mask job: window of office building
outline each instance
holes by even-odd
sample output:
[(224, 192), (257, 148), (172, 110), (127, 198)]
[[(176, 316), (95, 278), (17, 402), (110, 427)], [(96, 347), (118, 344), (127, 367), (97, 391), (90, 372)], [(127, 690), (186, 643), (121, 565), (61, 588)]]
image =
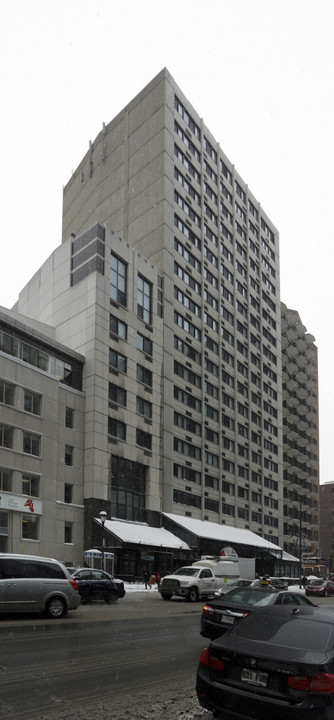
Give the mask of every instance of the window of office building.
[(110, 313), (110, 333), (119, 337), (122, 339), (127, 340), (127, 325), (114, 315)]
[(151, 419), (152, 417), (152, 403), (146, 400), (139, 396), (137, 396), (136, 401), (136, 407), (137, 413), (138, 413), (146, 417)]
[(37, 456), (41, 455), (40, 454), (40, 436), (29, 432), (23, 432), (23, 452), (29, 454)]
[(39, 539), (39, 517), (29, 514), (22, 514), (21, 525), (22, 539), (37, 540)]
[(138, 428), (136, 430), (136, 444), (148, 450), (152, 450), (152, 434), (149, 433)]
[(142, 319), (146, 324), (151, 324), (152, 314), (152, 284), (145, 280), (142, 276), (138, 275), (137, 302), (137, 313), (138, 317)]
[(178, 350), (192, 360), (198, 364), (201, 364), (201, 353), (199, 352), (191, 345), (180, 338), (174, 334), (174, 348)]
[(188, 416), (174, 411), (174, 425), (183, 429), (187, 432), (200, 436), (202, 435), (202, 424), (197, 422)]
[(218, 423), (219, 421), (219, 412), (218, 410), (207, 403), (205, 403), (204, 408), (204, 413), (206, 417), (211, 419)]
[(213, 428), (205, 427), (205, 440), (206, 440), (213, 443), (217, 445), (219, 444), (219, 434), (212, 429)]
[(199, 460), (201, 460), (202, 454), (201, 448), (196, 446), (191, 443), (184, 441), (179, 438), (174, 437), (173, 447), (175, 451), (183, 455)]
[(219, 512), (219, 502), (210, 498), (205, 498), (204, 501), (204, 506), (206, 510), (217, 513)]
[(139, 364), (137, 364), (137, 381), (143, 383), (148, 386), (152, 388), (152, 380), (153, 376), (152, 371), (151, 371)]
[(142, 351), (146, 354), (150, 356), (152, 356), (153, 348), (153, 343), (151, 339), (145, 336), (138, 332), (137, 333), (137, 348)]
[(0, 380), (0, 403), (2, 403), (13, 406), (14, 404), (14, 389), (15, 391), (14, 385), (13, 385), (2, 380)]
[(68, 428), (73, 429), (74, 425), (74, 411), (72, 408), (66, 407), (65, 414), (65, 426)]
[(174, 488), (173, 495), (173, 500), (175, 503), (201, 508), (201, 497), (190, 493), (175, 489)]
[(72, 523), (66, 522), (65, 521), (64, 530), (64, 543), (67, 544), (72, 544), (73, 540), (73, 528)]
[(73, 501), (73, 485), (68, 483), (65, 483), (64, 488), (64, 502), (67, 503), (71, 504)]
[(145, 467), (139, 463), (112, 455), (111, 458), (111, 515), (123, 519), (138, 521), (144, 521), (145, 503)]
[(109, 349), (109, 363), (110, 367), (114, 368), (121, 372), (126, 373), (127, 371), (127, 358), (122, 354), (115, 351), (111, 349)]
[(22, 494), (29, 495), (29, 496), (38, 497), (40, 496), (39, 487), (40, 480), (38, 476), (33, 475), (25, 473), (22, 476)]
[(69, 466), (73, 466), (74, 462), (74, 448), (68, 445), (65, 445), (65, 465)]
[(126, 407), (126, 390), (113, 383), (109, 383), (109, 402), (112, 403), (118, 404), (124, 407)]
[(2, 424), (0, 424), (0, 446), (7, 448), (13, 448), (13, 428), (9, 426)]
[(38, 394), (25, 390), (24, 393), (24, 411), (37, 415), (41, 415), (41, 398)]
[(127, 303), (127, 265), (122, 260), (112, 253), (111, 254), (110, 261), (111, 265), (110, 270), (110, 296), (112, 300), (126, 307)]
[(201, 401), (190, 393), (174, 385), (174, 398), (180, 402), (190, 407), (199, 412), (201, 412)]
[(244, 508), (239, 507), (238, 510), (238, 518), (248, 521), (249, 519), (249, 511)]
[(12, 492), (12, 470), (10, 470), (6, 468), (1, 468), (0, 466), (0, 490), (3, 491), (8, 492)]
[(205, 474), (205, 486), (217, 490), (219, 490), (219, 478), (212, 476), (208, 474)]
[(195, 483), (201, 485), (202, 481), (200, 472), (188, 467), (175, 463), (174, 462), (173, 469), (173, 473), (174, 477)]
[(235, 513), (235, 509), (234, 506), (231, 505), (224, 502), (222, 502), (222, 514), (225, 515), (234, 517)]
[(116, 438), (122, 440), (126, 440), (126, 425), (124, 422), (120, 421), (115, 418), (108, 417), (108, 435)]

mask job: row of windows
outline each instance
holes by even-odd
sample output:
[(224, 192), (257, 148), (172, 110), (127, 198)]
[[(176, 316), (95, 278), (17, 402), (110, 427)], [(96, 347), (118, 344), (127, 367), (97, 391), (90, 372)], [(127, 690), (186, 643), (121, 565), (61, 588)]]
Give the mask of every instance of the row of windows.
[[(111, 437), (116, 438), (123, 441), (126, 441), (126, 424), (123, 422), (113, 417), (108, 417), (108, 435)], [(136, 431), (136, 444), (139, 446), (152, 451), (152, 434), (145, 431), (141, 429), (137, 428)]]
[[(22, 431), (22, 452), (34, 456), (40, 457), (41, 453), (41, 436), (37, 434), (26, 431)], [(16, 430), (11, 426), (0, 423), (0, 446), (9, 449), (14, 449), (14, 434)], [(65, 465), (73, 466), (74, 449), (73, 446), (65, 445), (64, 458)]]
[[(21, 480), (21, 490), (22, 494), (37, 498), (41, 496), (40, 477), (36, 475), (27, 473), (22, 473)], [(5, 492), (13, 492), (13, 471), (5, 468), (0, 468), (0, 491)], [(73, 503), (73, 485), (69, 483), (64, 483), (64, 496), (63, 498), (65, 503)]]
[(46, 372), (54, 377), (60, 382), (72, 387), (78, 390), (82, 390), (82, 368), (81, 363), (63, 358), (55, 355), (38, 347), (33, 346), (27, 341), (19, 339), (16, 332), (14, 337), (0, 329), (0, 351), (20, 359), (26, 363)]
[[(29, 413), (37, 415), (41, 415), (41, 395), (28, 390), (24, 390), (24, 410)], [(0, 379), (0, 403), (3, 403), (7, 405), (14, 406), (15, 404), (15, 385), (14, 385)]]
[[(199, 127), (179, 99), (175, 96), (174, 103), (175, 109), (199, 142), (201, 141), (201, 132)], [(187, 148), (200, 163), (201, 154), (189, 137), (182, 129), (180, 125), (175, 121), (174, 126), (175, 132), (182, 140)], [(242, 219), (244, 219), (247, 202), (247, 196), (245, 191), (241, 186), (239, 182), (235, 178), (234, 185), (235, 193), (240, 199), (243, 205), (240, 209)], [(218, 156), (216, 151), (206, 136), (204, 136), (203, 141), (204, 150), (217, 167), (218, 162)], [(273, 232), (261, 216), (261, 229), (268, 240), (274, 244), (275, 237)], [(219, 157), (219, 167), (221, 173), (228, 181), (232, 186), (232, 174), (223, 160)], [(206, 156), (203, 162), (204, 169), (217, 186), (217, 173), (207, 161)], [(257, 209), (250, 199), (248, 199), (248, 210), (254, 219), (255, 223), (259, 223), (259, 214)]]
[[(261, 523), (262, 521), (262, 512), (252, 511), (250, 515), (249, 510), (243, 507), (238, 507), (222, 502), (222, 514), (234, 517), (236, 512), (238, 518), (248, 521), (251, 517), (251, 521)], [(175, 489), (173, 491), (173, 501), (176, 503), (201, 509), (202, 505), (202, 497), (186, 491)], [(204, 500), (204, 508), (215, 513), (219, 513), (219, 502), (220, 501), (205, 497)], [(278, 527), (278, 519), (269, 515), (264, 515), (263, 520), (264, 524), (273, 527)]]
[[(201, 448), (190, 443), (186, 440), (174, 437), (174, 450), (186, 457), (191, 457), (198, 460), (202, 460), (202, 452)], [(204, 460), (205, 464), (220, 468), (219, 456), (205, 449), (204, 454)], [(197, 424), (187, 423), (186, 419), (182, 420), (183, 415), (178, 417), (175, 423), (187, 430), (196, 434), (200, 434), (200, 427), (197, 431)], [(278, 463), (264, 456), (263, 463), (265, 468), (271, 472), (278, 473)], [(226, 458), (222, 458), (222, 469), (226, 472), (234, 474), (236, 469), (234, 462)], [(205, 427), (205, 431), (206, 439), (218, 445), (218, 434), (210, 429)], [(237, 465), (237, 475), (249, 481), (249, 469), (241, 465)], [(251, 461), (260, 466), (262, 463), (262, 457), (261, 452), (251, 450)], [(277, 454), (277, 450), (271, 449), (276, 447), (272, 442), (269, 447), (265, 448), (270, 451)], [(247, 455), (246, 459), (248, 459), (248, 451), (245, 447), (243, 454), (247, 451)]]
[[(22, 540), (33, 540), (38, 541), (40, 537), (40, 517), (26, 514), (22, 514), (21, 519), (21, 536)], [(65, 544), (72, 544), (73, 540), (73, 523), (64, 521), (64, 533), (63, 540)], [(1, 513), (1, 525), (6, 527), (8, 527), (8, 517), (7, 513)], [(7, 525), (3, 525), (3, 523), (7, 523)]]

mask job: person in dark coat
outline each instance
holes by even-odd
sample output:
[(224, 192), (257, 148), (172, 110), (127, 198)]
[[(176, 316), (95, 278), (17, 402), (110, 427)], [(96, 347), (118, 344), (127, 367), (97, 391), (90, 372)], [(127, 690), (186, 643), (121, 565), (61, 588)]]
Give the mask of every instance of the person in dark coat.
[(144, 571), (144, 576), (145, 590), (147, 590), (147, 586), (150, 590), (151, 589), (150, 578), (150, 574), (147, 568)]

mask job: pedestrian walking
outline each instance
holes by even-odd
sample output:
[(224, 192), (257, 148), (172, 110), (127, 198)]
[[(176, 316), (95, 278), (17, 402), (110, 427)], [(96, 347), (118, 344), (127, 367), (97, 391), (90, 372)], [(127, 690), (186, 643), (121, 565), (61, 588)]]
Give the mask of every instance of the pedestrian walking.
[(151, 589), (150, 578), (150, 574), (147, 568), (144, 571), (144, 576), (145, 590), (147, 590), (147, 588)]

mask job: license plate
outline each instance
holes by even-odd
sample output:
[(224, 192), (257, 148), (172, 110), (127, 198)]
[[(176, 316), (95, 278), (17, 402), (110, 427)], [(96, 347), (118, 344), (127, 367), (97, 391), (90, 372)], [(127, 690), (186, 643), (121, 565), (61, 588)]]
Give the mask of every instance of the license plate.
[(234, 617), (229, 615), (222, 615), (221, 618), (221, 623), (232, 624), (234, 623)]
[(267, 686), (268, 679), (268, 675), (269, 674), (245, 668), (243, 668), (241, 672), (241, 681), (254, 685), (263, 687)]

